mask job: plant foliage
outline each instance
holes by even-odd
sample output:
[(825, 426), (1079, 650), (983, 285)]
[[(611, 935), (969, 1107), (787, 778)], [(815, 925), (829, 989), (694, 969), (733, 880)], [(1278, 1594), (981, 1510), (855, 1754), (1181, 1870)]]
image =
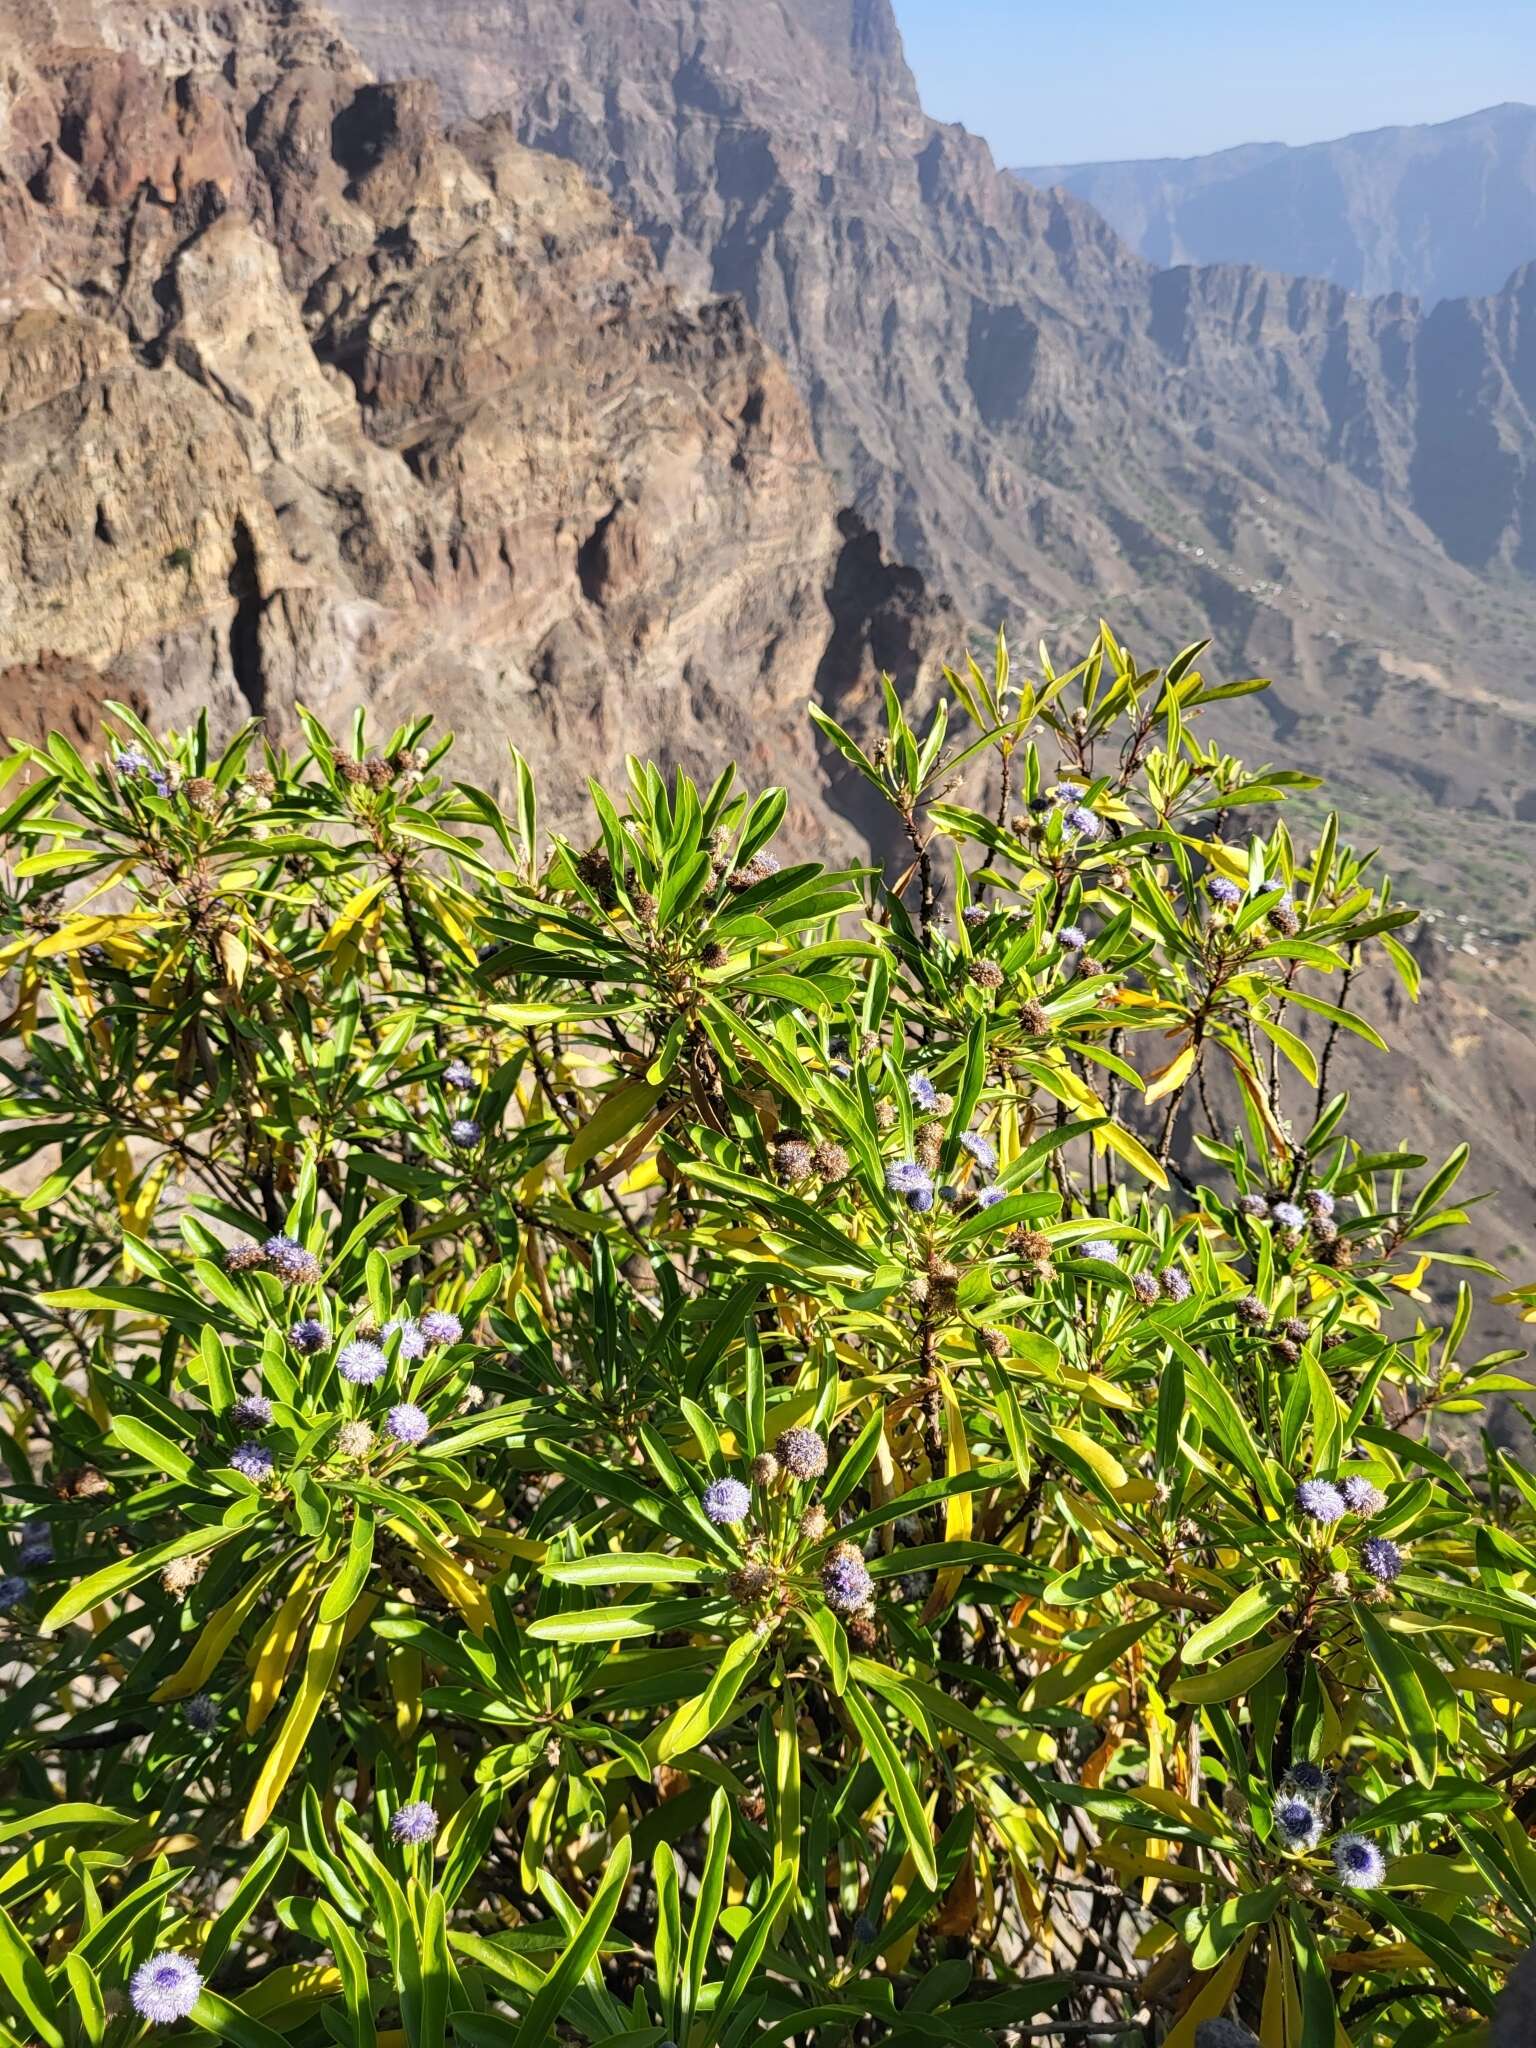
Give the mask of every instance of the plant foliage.
[(1281, 821), (1298, 773), (1249, 769), (1198, 737), (1213, 688), (1195, 650), (1143, 671), (1105, 628), (1077, 669), (1020, 684), (1005, 655), (949, 678), (969, 739), (915, 730), (892, 689), (874, 754), (817, 712), (826, 741), (889, 807), (909, 872), (830, 871), (785, 841), (786, 799), (633, 766), (623, 791), (592, 790), (591, 837), (547, 842), (517, 754), (505, 803), (457, 782), (423, 719), (372, 755), (304, 718), (305, 750), (154, 735), (120, 707), (98, 766), (59, 737), (3, 762), (6, 1230), (0, 1252), (6, 1465), (0, 2034), (17, 2048), (117, 2048), (171, 2024), (245, 2048), (484, 2048), (1079, 2039), (1190, 2047), (1205, 2020), (1240, 2020), (1269, 2048), (1474, 2043), (1536, 1921), (1535, 1484), (1506, 1454), (1460, 1459), (1442, 1424), (1516, 1388), (1513, 1351), (1473, 1360), (1457, 1156), (1371, 1151), (1327, 1073), (1340, 1032), (1385, 1050), (1350, 995), (1374, 960), (1418, 993), (1404, 907), (1333, 822), (1303, 847)]

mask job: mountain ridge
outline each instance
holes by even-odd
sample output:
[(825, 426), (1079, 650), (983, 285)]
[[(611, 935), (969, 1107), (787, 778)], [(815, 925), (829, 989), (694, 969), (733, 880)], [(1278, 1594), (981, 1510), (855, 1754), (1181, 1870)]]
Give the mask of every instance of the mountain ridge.
[(1536, 252), (1536, 105), (1506, 100), (1439, 123), (1397, 123), (1305, 145), (1255, 142), (1195, 157), (1106, 160), (1016, 168), (1012, 175), (1039, 188), (1061, 187), (1095, 206), (1139, 253), (1160, 266), (1244, 261), (1288, 274), (1325, 277), (1369, 297), (1400, 290), (1425, 302), (1498, 293)]

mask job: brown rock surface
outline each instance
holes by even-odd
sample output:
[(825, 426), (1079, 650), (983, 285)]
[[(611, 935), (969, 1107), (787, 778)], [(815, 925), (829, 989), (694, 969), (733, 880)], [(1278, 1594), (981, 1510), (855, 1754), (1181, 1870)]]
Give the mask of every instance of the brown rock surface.
[(792, 780), (805, 836), (852, 843), (803, 715), (814, 687), (858, 705), (879, 659), (899, 658), (908, 682), (934, 657), (945, 614), (839, 508), (799, 396), (732, 299), (687, 303), (659, 274), (647, 246), (575, 168), (526, 149), (497, 121), (445, 138), (431, 85), (375, 83), (328, 23), (294, 0), (168, 7), (149, 0), (82, 0), (45, 9), (0, 0), (6, 62), (0, 109), (0, 653), (7, 730), (34, 729), (42, 703), (77, 719), (104, 695), (137, 693), (166, 721), (207, 705), (226, 726), (254, 708), (285, 728), (299, 700), (329, 719), (365, 702), (383, 725), (426, 708), (465, 737), (467, 773), (499, 783), (511, 738), (542, 771), (557, 818), (636, 747), (710, 774), (733, 755), (754, 778)]

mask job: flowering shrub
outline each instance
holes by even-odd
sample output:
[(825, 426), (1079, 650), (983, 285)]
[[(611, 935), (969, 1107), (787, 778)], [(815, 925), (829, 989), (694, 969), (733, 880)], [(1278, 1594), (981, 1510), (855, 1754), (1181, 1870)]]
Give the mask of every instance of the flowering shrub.
[(1536, 1921), (1536, 1689), (1524, 1668), (1536, 1606), (1536, 1484), (1506, 1455), (1457, 1461), (1440, 1424), (1516, 1387), (1511, 1352), (1472, 1361), (1456, 1158), (1369, 1149), (1327, 1076), (1339, 1032), (1381, 1046), (1349, 992), (1373, 958), (1417, 986), (1392, 890), (1330, 824), (1305, 847), (1276, 819), (1302, 775), (1245, 768), (1196, 736), (1212, 702), (1193, 651), (1145, 672), (1105, 632), (1078, 670), (1028, 685), (971, 667), (950, 680), (972, 738), (916, 732), (889, 690), (887, 738), (872, 757), (818, 712), (828, 742), (892, 810), (908, 873), (830, 872), (783, 841), (786, 799), (634, 768), (622, 794), (593, 789), (594, 837), (545, 843), (526, 766), (513, 754), (509, 803), (455, 782), (424, 721), (349, 753), (310, 719), (299, 758), (243, 734), (216, 756), (203, 730), (161, 741), (121, 709), (96, 768), (60, 737), (5, 762), (6, 1217), (0, 1264), (7, 1486), (0, 1615), (8, 1678), (0, 1855), (0, 2019), (17, 2048), (115, 2048), (178, 2022), (243, 2048), (823, 2043), (1067, 2039), (1310, 2048), (1475, 2041)]

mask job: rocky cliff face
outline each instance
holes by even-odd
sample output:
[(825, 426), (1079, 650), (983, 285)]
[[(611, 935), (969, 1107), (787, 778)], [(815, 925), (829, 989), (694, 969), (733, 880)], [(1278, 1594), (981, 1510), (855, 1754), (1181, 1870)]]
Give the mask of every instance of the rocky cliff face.
[(1301, 147), (1259, 143), (1195, 158), (1047, 166), (1022, 169), (1015, 174), (1040, 187), (1062, 186), (1095, 206), (1138, 251), (1159, 266), (1250, 261), (1278, 271), (1321, 277), (1362, 293), (1408, 292), (1426, 301), (1494, 293), (1536, 252), (1536, 107), (1509, 103), (1442, 123), (1385, 128)]
[(858, 710), (879, 664), (898, 662), (909, 681), (948, 635), (943, 611), (840, 504), (794, 387), (732, 299), (687, 300), (659, 274), (648, 247), (574, 167), (520, 146), (504, 119), (464, 127), (448, 142), (430, 84), (376, 82), (332, 25), (293, 0), (168, 7), (148, 0), (0, 0), (0, 114), (0, 670), (9, 730), (34, 723), (40, 703), (80, 722), (103, 696), (137, 694), (168, 720), (207, 703), (224, 722), (261, 710), (281, 729), (299, 700), (326, 717), (365, 702), (384, 725), (426, 707), (467, 738), (472, 771), (499, 781), (511, 737), (541, 768), (557, 815), (637, 746), (708, 773), (734, 755), (749, 775), (790, 780), (811, 838), (849, 838), (803, 719), (813, 688)]

